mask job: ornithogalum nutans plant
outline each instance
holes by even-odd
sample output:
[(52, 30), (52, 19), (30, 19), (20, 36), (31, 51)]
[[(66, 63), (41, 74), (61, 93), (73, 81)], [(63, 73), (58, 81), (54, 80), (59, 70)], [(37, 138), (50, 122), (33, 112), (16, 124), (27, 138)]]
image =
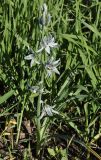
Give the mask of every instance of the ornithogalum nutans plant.
[[(37, 134), (37, 142), (36, 153), (37, 157), (39, 156), (41, 147), (42, 147), (42, 143), (43, 137), (46, 131), (45, 130), (47, 123), (46, 119), (47, 120), (51, 117), (55, 115), (55, 114), (59, 114), (58, 110), (57, 112), (54, 103), (53, 105), (51, 101), (50, 104), (46, 104), (47, 99), (44, 99), (44, 103), (42, 98), (45, 93), (45, 87), (44, 80), (45, 82), (45, 77), (50, 78), (52, 78), (52, 75), (55, 74), (60, 74), (57, 68), (60, 64), (60, 59), (58, 60), (55, 59), (56, 55), (54, 58), (53, 54), (54, 48), (57, 48), (58, 46), (59, 45), (55, 42), (55, 38), (49, 33), (48, 32), (46, 36), (44, 32), (44, 26), (42, 31), (42, 27), (40, 31), (44, 33), (44, 35), (40, 41), (39, 49), (35, 51), (31, 50), (33, 49), (28, 49), (28, 51), (29, 55), (27, 55), (23, 58), (26, 60), (30, 60), (30, 67), (34, 68), (33, 67), (33, 65), (37, 67), (38, 66), (40, 70), (39, 79), (37, 79), (37, 84), (34, 86), (30, 86), (30, 84), (28, 88), (31, 92), (36, 93), (38, 93), (38, 97), (37, 108), (36, 122)], [(42, 17), (40, 17), (43, 25), (46, 27), (47, 27), (47, 23), (51, 22), (48, 18), (47, 20), (47, 13), (49, 18), (50, 16), (50, 14), (48, 14), (47, 5), (44, 3), (42, 7), (43, 8), (42, 13)], [(43, 135), (43, 131), (44, 129), (44, 133)], [(44, 127), (43, 125), (44, 122)], [(47, 21), (48, 19), (48, 22)], [(40, 24), (39, 25), (40, 27)], [(34, 73), (34, 70), (33, 71)]]
[(18, 159), (31, 160), (37, 158), (37, 160), (49, 160), (53, 159), (57, 160), (72, 159), (84, 160), (97, 159), (101, 160), (100, 150), (101, 128), (101, 86), (101, 16), (101, 4), (100, 0), (52, 0), (7, 0), (5, 1), (1, 0), (0, 3), (0, 159)]

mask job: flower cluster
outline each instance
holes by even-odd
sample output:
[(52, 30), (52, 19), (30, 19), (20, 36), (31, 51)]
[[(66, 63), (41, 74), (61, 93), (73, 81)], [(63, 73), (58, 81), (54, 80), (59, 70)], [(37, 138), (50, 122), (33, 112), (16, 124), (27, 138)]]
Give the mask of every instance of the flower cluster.
[[(36, 65), (40, 66), (41, 71), (45, 73), (46, 73), (46, 77), (51, 78), (53, 73), (54, 73), (59, 75), (60, 73), (57, 68), (60, 64), (60, 59), (56, 60), (52, 53), (52, 51), (53, 49), (58, 47), (58, 45), (55, 41), (54, 37), (50, 34), (47, 36), (48, 35), (41, 36), (43, 37), (39, 44), (40, 44), (39, 49), (35, 51), (34, 51), (30, 48), (28, 48), (28, 55), (23, 58), (26, 60), (30, 60), (30, 67), (32, 67)], [(40, 119), (41, 119), (46, 116), (53, 116), (53, 114), (59, 114), (58, 112), (54, 110), (55, 106), (56, 105), (50, 106), (52, 105), (45, 104), (42, 108), (42, 110), (40, 115)], [(47, 4), (46, 6), (45, 2), (41, 8), (42, 12), (42, 15), (40, 19), (42, 26), (48, 26), (46, 25), (50, 23), (51, 17), (47, 10)], [(37, 83), (37, 85), (28, 87), (31, 92), (33, 93), (37, 93), (43, 95), (45, 92), (45, 87), (41, 87), (45, 85), (41, 83), (43, 83), (42, 80), (41, 82)], [(43, 60), (39, 58), (43, 56), (41, 56), (39, 55), (44, 55), (44, 57), (46, 57), (44, 61), (41, 61)], [(42, 101), (41, 99), (40, 103), (41, 105), (41, 101)], [(43, 74), (42, 72), (41, 74)], [(42, 68), (44, 69), (41, 69)]]

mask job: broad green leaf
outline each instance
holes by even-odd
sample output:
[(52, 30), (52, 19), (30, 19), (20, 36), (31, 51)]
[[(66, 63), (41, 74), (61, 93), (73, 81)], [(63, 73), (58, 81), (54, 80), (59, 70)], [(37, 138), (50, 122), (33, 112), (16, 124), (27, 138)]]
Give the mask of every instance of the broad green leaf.
[(55, 153), (54, 149), (48, 148), (48, 152), (51, 156), (55, 157), (56, 153)]

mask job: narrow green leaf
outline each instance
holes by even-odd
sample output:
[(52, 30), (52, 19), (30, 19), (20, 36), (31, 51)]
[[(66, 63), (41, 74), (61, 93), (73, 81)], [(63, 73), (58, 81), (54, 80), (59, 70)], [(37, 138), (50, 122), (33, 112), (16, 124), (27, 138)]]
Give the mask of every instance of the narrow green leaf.
[(89, 29), (94, 33), (97, 34), (95, 35), (101, 37), (101, 34), (96, 27), (97, 26), (91, 25), (90, 25), (84, 21), (82, 19), (82, 23)]
[(4, 102), (14, 94), (14, 90), (11, 90), (5, 94), (4, 95), (0, 97), (0, 104), (4, 103)]
[(88, 74), (91, 79), (92, 84), (94, 88), (95, 88), (97, 81), (97, 80), (94, 73), (92, 69), (93, 68), (89, 66), (87, 57), (85, 55), (80, 48), (79, 51), (82, 61), (85, 66), (85, 68)]

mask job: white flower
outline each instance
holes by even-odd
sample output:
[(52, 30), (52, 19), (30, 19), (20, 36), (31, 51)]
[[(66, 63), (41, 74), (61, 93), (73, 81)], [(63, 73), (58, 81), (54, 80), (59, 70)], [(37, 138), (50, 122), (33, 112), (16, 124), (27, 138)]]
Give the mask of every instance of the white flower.
[(55, 108), (55, 104), (54, 106), (46, 105), (45, 105), (42, 111), (40, 118), (41, 119), (45, 116), (50, 116), (50, 117), (54, 115), (52, 114), (58, 114), (60, 113), (52, 108)]
[(32, 86), (28, 85), (28, 89), (34, 93), (43, 93), (44, 92), (44, 88), (41, 89), (41, 84), (44, 82), (40, 81), (42, 82), (38, 82), (40, 83), (36, 86)]
[(39, 64), (40, 64), (36, 59), (34, 55), (34, 53), (32, 49), (31, 49), (28, 51), (32, 54), (28, 54), (30, 55), (24, 57), (25, 60), (31, 60), (30, 66), (32, 67), (34, 63)]
[(32, 91), (34, 93), (38, 93), (40, 89), (39, 86), (33, 86), (31, 87), (30, 85), (29, 90)]
[(60, 63), (60, 59), (56, 61), (55, 62), (53, 57), (52, 56), (51, 60), (50, 60), (46, 63), (45, 68), (48, 74), (48, 76), (51, 76), (53, 72), (57, 74), (61, 74), (60, 73), (56, 67), (58, 67)]
[(37, 52), (37, 53), (41, 52), (44, 48), (45, 50), (49, 55), (50, 53), (50, 48), (56, 48), (58, 44), (56, 42), (55, 44), (54, 36), (53, 38), (51, 34), (50, 36), (46, 37), (47, 36), (44, 37), (41, 43), (41, 47)]
[(34, 60), (34, 55), (32, 54), (29, 55), (24, 57), (25, 60), (31, 60), (30, 66), (32, 67), (35, 61)]

